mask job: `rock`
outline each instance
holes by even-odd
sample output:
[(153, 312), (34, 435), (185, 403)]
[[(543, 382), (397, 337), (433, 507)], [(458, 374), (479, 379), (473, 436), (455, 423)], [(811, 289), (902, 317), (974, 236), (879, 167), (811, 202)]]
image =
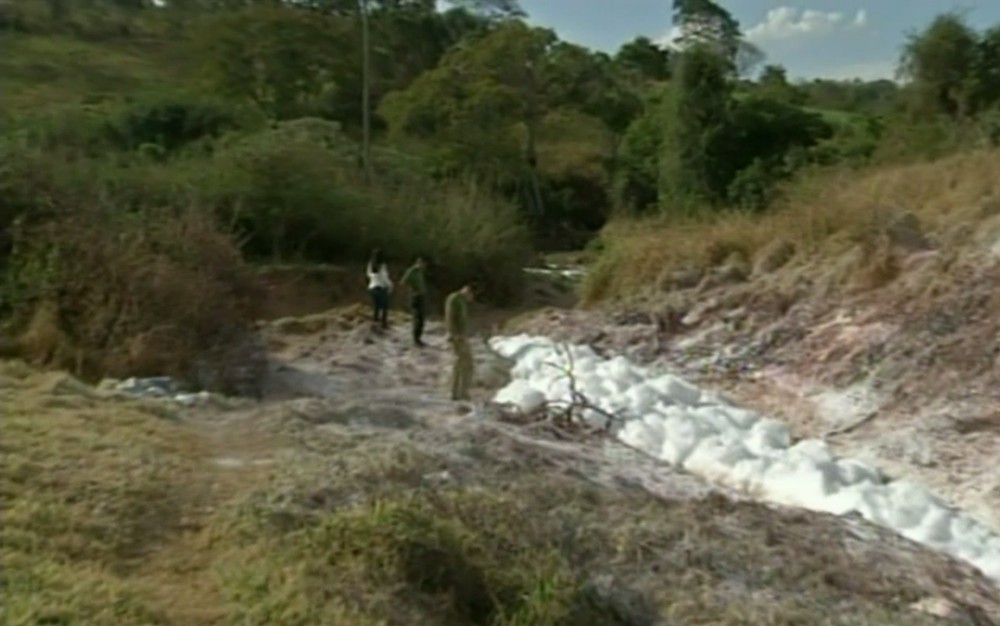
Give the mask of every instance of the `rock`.
[(109, 395), (117, 393), (117, 388), (121, 381), (113, 378), (103, 378), (96, 387), (97, 392), (100, 394)]
[(702, 280), (697, 289), (701, 293), (714, 288), (742, 283), (748, 280), (750, 276), (750, 270), (748, 266), (745, 262), (728, 262), (714, 270)]
[(68, 374), (62, 373), (55, 373), (46, 377), (42, 387), (46, 392), (55, 395), (65, 395), (89, 397), (90, 398), (97, 397), (97, 393), (92, 387)]
[(414, 427), (420, 423), (418, 419), (406, 409), (400, 407), (375, 404), (377, 405), (350, 405), (343, 408), (338, 417), (338, 421), (347, 425), (358, 426), (366, 426), (383, 429), (396, 430), (402, 430)]
[(172, 379), (168, 377), (160, 377), (138, 378), (133, 377), (117, 383), (114, 387), (114, 391), (125, 394), (134, 396), (156, 398), (172, 396), (181, 392), (180, 386)]
[(695, 266), (683, 266), (678, 268), (672, 268), (665, 271), (661, 276), (659, 283), (660, 291), (669, 291), (696, 288), (702, 280), (703, 274), (701, 269)]
[(753, 269), (753, 275), (760, 275), (770, 273), (775, 271), (786, 265), (792, 258), (796, 251), (795, 245), (783, 239), (779, 239), (773, 241), (765, 246), (758, 252)]
[(910, 605), (913, 611), (944, 619), (956, 619), (959, 615), (957, 609), (952, 603), (945, 599), (929, 597)]
[(933, 247), (931, 243), (925, 235), (919, 220), (912, 212), (905, 212), (892, 218), (886, 230), (890, 243), (895, 246), (910, 250), (927, 250)]
[(602, 624), (626, 624), (632, 626), (652, 626), (661, 622), (655, 604), (642, 593), (627, 586), (613, 576), (605, 574), (590, 579), (582, 586), (575, 610), (579, 612), (579, 616), (570, 615), (566, 623), (597, 623), (598, 618)]

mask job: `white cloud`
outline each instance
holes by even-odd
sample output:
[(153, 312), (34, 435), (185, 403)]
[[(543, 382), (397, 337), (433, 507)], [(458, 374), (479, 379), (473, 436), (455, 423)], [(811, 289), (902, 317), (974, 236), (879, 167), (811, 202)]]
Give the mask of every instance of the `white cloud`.
[(746, 30), (746, 38), (755, 43), (759, 43), (803, 37), (823, 36), (838, 31), (854, 28), (865, 28), (868, 24), (867, 10), (861, 9), (848, 21), (842, 12), (833, 11), (827, 12), (808, 9), (804, 10), (787, 6), (782, 6), (768, 11), (763, 21)]
[(653, 43), (662, 48), (675, 48), (675, 40), (681, 36), (682, 32), (678, 26), (672, 26), (666, 33), (655, 39)]

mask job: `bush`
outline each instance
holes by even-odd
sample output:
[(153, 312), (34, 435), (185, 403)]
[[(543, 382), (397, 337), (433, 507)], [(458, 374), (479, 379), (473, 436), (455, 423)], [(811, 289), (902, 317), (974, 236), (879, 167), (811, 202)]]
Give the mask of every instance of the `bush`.
[[(108, 152), (98, 158), (78, 151), (84, 139), (72, 136), (71, 145), (40, 145), (30, 136), (7, 138), (12, 157), (0, 164), (0, 226), (9, 227), (18, 218), (27, 229), (65, 217), (68, 206), (105, 206), (122, 220), (137, 219), (159, 207), (192, 204), (206, 208), (226, 230), (238, 233), (246, 257), (257, 261), (354, 262), (366, 258), (373, 246), (387, 249), (399, 263), (419, 253), (438, 261), (444, 286), (471, 279), (484, 284), (488, 297), (506, 300), (517, 294), (521, 279), (520, 265), (529, 257), (531, 240), (515, 207), (489, 191), (462, 181), (433, 181), (422, 157), (381, 146), (372, 151), (376, 180), (369, 186), (357, 164), (358, 146), (334, 123), (316, 119), (300, 119), (261, 130), (232, 132), (206, 144), (208, 150), (188, 150), (175, 141), (169, 153), (162, 143), (142, 144), (132, 152)], [(0, 241), (0, 255), (5, 255), (10, 242)], [(174, 136), (191, 138), (199, 133)]]
[(405, 260), (417, 254), (424, 254), (430, 257), (435, 267), (436, 284), (440, 287), (448, 289), (470, 280), (478, 284), (486, 299), (501, 304), (507, 303), (519, 294), (523, 267), (532, 254), (528, 230), (521, 224), (518, 206), (497, 198), (471, 182), (419, 183), (415, 182), (376, 198), (369, 211), (363, 213), (359, 231), (367, 234), (365, 240), (369, 247), (380, 246), (390, 251), (394, 259)]
[[(19, 347), (26, 358), (39, 364), (71, 369), (88, 378), (162, 374), (229, 392), (248, 392), (256, 381), (239, 377), (253, 373), (241, 368), (249, 363), (246, 353), (233, 358), (232, 351), (244, 347), (254, 315), (255, 288), (232, 239), (217, 229), (211, 217), (197, 210), (148, 210), (132, 215), (101, 207), (71, 212), (23, 230), (16, 239), (3, 284), (3, 296), (20, 332)], [(215, 355), (212, 362), (202, 362), (207, 354)]]
[(213, 137), (238, 125), (236, 112), (222, 102), (202, 97), (172, 95), (165, 97), (147, 98), (125, 105), (105, 123), (104, 132), (113, 145), (123, 150), (134, 150), (145, 145), (159, 146), (164, 152), (171, 152), (193, 141), (206, 137)]
[(472, 183), (429, 180), (419, 162), (388, 150), (380, 150), (374, 155), (378, 181), (367, 186), (356, 163), (357, 145), (342, 134), (335, 123), (305, 119), (279, 124), (267, 131), (232, 138), (221, 147), (199, 188), (207, 190), (205, 200), (220, 208), (222, 219), (235, 224), (245, 237), (247, 254), (263, 259), (332, 262), (364, 259), (373, 247), (383, 248), (401, 263), (418, 254), (430, 256), (440, 268), (439, 276), (447, 286), (470, 279), (482, 283), (490, 297), (507, 300), (518, 291), (522, 264), (530, 255), (530, 235), (521, 222), (516, 207)]

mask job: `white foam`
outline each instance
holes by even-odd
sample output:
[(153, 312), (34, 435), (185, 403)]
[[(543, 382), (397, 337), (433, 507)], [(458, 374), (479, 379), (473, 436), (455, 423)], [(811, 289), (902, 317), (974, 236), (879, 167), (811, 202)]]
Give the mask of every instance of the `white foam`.
[(514, 362), (510, 384), (495, 395), (495, 402), (515, 405), (525, 411), (537, 410), (546, 402), (571, 402), (571, 382), (566, 372), (572, 372), (575, 389), (601, 411), (586, 409), (582, 417), (596, 427), (608, 423), (603, 410), (626, 421), (613, 431), (623, 443), (712, 481), (773, 502), (841, 515), (855, 512), (874, 523), (887, 527), (913, 540), (969, 561), (995, 580), (1000, 580), (1000, 535), (963, 513), (957, 512), (921, 486), (906, 480), (886, 483), (879, 470), (855, 459), (836, 459), (825, 441), (811, 439), (792, 444), (791, 432), (784, 423), (732, 405), (673, 374), (651, 371), (637, 366), (622, 356), (604, 360), (587, 346), (563, 347), (546, 338), (523, 335), (491, 339), (493, 350)]

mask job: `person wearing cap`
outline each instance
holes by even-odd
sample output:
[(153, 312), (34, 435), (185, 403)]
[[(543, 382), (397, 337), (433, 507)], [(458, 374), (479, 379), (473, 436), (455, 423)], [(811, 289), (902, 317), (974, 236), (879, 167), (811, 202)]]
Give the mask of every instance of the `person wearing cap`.
[(469, 391), (474, 371), (474, 363), (468, 340), (469, 323), (468, 316), (468, 306), (474, 299), (473, 287), (469, 284), (465, 284), (462, 288), (448, 296), (445, 303), (445, 317), (448, 339), (455, 356), (452, 378), (452, 400), (461, 401), (470, 399)]

